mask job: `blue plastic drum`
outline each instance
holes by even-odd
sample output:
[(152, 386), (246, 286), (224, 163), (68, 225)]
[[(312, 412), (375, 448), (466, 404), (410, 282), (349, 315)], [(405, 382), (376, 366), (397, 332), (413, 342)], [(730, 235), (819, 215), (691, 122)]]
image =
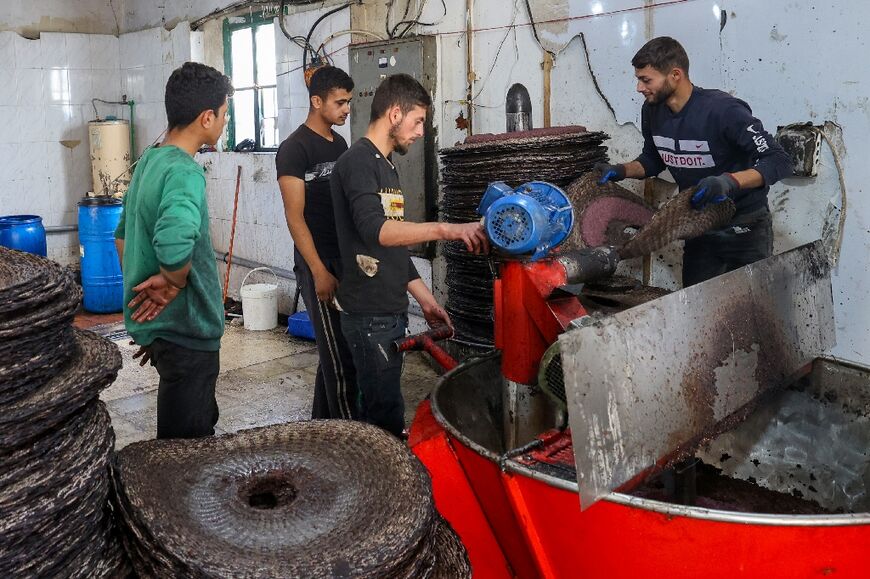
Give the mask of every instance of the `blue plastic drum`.
[(43, 256), (47, 256), (46, 234), (41, 217), (33, 215), (11, 215), (9, 216), (0, 216), (0, 246), (6, 247)]
[(123, 207), (120, 200), (107, 197), (84, 198), (79, 204), (78, 216), (81, 259), (81, 273), (83, 292), (83, 305), (86, 310), (95, 313), (111, 313), (123, 311), (123, 280), (115, 242), (114, 233), (119, 223)]

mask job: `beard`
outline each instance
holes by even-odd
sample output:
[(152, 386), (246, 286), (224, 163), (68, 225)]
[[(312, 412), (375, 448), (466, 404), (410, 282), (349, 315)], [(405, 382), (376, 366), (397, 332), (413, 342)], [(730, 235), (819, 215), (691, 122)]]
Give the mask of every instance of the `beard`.
[(397, 153), (403, 156), (408, 153), (409, 145), (404, 144), (399, 141), (397, 136), (400, 125), (400, 122), (392, 125), (389, 132), (389, 136), (393, 142), (393, 152)]
[(651, 96), (649, 100), (653, 104), (660, 104), (666, 101), (675, 91), (676, 87), (671, 85), (667, 78), (662, 88)]

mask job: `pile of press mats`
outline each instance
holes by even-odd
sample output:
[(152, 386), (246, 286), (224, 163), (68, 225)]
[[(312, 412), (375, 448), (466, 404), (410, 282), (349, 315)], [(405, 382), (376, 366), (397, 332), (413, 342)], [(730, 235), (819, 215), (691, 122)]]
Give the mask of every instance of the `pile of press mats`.
[[(544, 181), (563, 187), (593, 168), (595, 163), (606, 160), (607, 151), (603, 143), (608, 137), (606, 133), (587, 131), (583, 126), (563, 126), (512, 133), (475, 135), (466, 139), (463, 144), (440, 150), (443, 167), (441, 178), (443, 198), (440, 204), (442, 221), (463, 223), (480, 220), (477, 208), (489, 184), (494, 181), (503, 181), (513, 188), (531, 181)], [(450, 241), (442, 244), (446, 263), (447, 308), (455, 327), (454, 341), (488, 350), (493, 347), (493, 287), (497, 266), (489, 256), (470, 254), (461, 242)]]
[(69, 270), (44, 258), (0, 247), (0, 577), (320, 577), (460, 579), (472, 576), (462, 541), (435, 510), (428, 472), (403, 444), (377, 427), (350, 421), (316, 421), (286, 424), (195, 440), (155, 440), (131, 444), (116, 454), (109, 414), (98, 396), (116, 377), (122, 361), (117, 347), (104, 338), (71, 326), (82, 295)]
[(406, 578), (460, 579), (472, 576), (465, 550), (456, 534), (435, 510), (427, 471), (402, 443), (378, 427), (351, 421), (304, 421), (259, 428), (231, 435), (193, 440), (158, 440), (132, 444), (119, 452), (115, 479), (119, 512), (124, 521), (124, 541), (137, 573), (149, 577), (278, 577), (311, 578), (346, 577), (379, 579)]
[(114, 528), (109, 503), (109, 462), (114, 448), (114, 436), (106, 408), (98, 399), (99, 392), (113, 381), (122, 363), (116, 346), (95, 334), (74, 329), (71, 322), (82, 297), (70, 271), (44, 258), (0, 247), (0, 577), (75, 577), (90, 578), (124, 576), (127, 572), (126, 559)]

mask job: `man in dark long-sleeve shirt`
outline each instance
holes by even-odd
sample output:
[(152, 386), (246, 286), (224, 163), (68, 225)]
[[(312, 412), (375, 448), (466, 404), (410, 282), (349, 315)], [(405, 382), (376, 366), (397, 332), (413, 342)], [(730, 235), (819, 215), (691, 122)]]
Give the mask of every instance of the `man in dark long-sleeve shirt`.
[(391, 161), (393, 151), (402, 155), (423, 134), (424, 124), (431, 102), (430, 96), (414, 78), (401, 74), (388, 77), (379, 86), (373, 98), (370, 124), (366, 135), (351, 146), (337, 161), (330, 178), (336, 229), (343, 265), (343, 276), (335, 298), (342, 311), (341, 328), (352, 353), (360, 396), (359, 417), (398, 436), (402, 436), (404, 425), (404, 404), (400, 389), (402, 356), (391, 349), (392, 342), (405, 335), (407, 326), (408, 292), (417, 300), (429, 325), (450, 324), (449, 317), (420, 278), (410, 258), (408, 246), (435, 240), (462, 240), (470, 252), (486, 251), (488, 244), (481, 224), (414, 223), (404, 221), (404, 198), (397, 171)]
[(661, 36), (648, 42), (632, 59), (638, 81), (637, 90), (646, 97), (640, 120), (644, 142), (643, 151), (634, 161), (619, 165), (600, 164), (597, 168), (608, 180), (652, 177), (669, 168), (679, 188), (699, 187), (694, 204), (699, 209), (730, 197), (738, 210), (729, 226), (685, 242), (683, 262), (683, 286), (692, 285), (769, 256), (772, 252), (772, 222), (767, 199), (770, 185), (792, 174), (792, 161), (752, 113), (747, 103), (724, 92), (694, 86), (688, 78), (689, 62), (685, 50), (675, 39)]

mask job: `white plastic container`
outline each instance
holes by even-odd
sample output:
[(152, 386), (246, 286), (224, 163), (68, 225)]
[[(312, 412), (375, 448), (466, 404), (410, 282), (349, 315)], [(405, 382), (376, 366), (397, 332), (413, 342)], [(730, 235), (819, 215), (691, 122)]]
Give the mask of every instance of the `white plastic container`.
[[(277, 299), (278, 279), (276, 274), (268, 267), (260, 267), (250, 271), (245, 277), (240, 288), (244, 325), (245, 329), (256, 331), (270, 330), (276, 327), (278, 319)], [(275, 279), (275, 284), (261, 283), (257, 284), (245, 285), (248, 278), (252, 273), (263, 270), (271, 272)]]

